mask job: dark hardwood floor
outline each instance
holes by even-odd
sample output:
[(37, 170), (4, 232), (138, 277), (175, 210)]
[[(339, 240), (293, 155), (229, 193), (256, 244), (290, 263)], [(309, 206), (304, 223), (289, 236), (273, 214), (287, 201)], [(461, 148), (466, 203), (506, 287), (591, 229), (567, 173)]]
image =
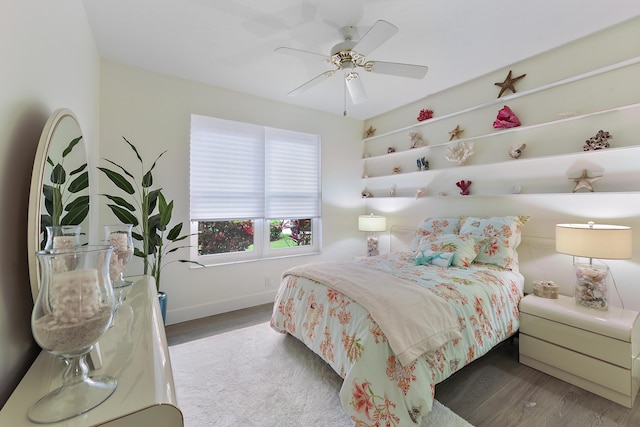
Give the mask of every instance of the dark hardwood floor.
[[(640, 404), (637, 399), (633, 408), (629, 409), (518, 363), (518, 338), (512, 341), (503, 343), (488, 354), (466, 367), (436, 387), (436, 399), (477, 427), (640, 427)], [(272, 311), (272, 304), (260, 306), (167, 326), (166, 331), (169, 346), (269, 321)]]

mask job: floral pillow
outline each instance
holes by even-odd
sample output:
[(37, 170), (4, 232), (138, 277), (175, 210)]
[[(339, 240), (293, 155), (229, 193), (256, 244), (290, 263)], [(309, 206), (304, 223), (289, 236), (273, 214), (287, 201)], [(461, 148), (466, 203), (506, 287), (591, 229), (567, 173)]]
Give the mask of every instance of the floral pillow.
[(490, 264), (511, 270), (518, 271), (518, 256), (516, 249), (521, 241), (521, 232), (522, 226), (528, 222), (530, 218), (529, 216), (505, 216), (503, 217), (461, 217), (460, 233), (473, 235), (477, 240), (479, 247), (479, 252), (475, 262)]
[(416, 266), (425, 265), (432, 265), (442, 267), (448, 267), (452, 264), (455, 253), (453, 252), (436, 252), (429, 250), (419, 250), (417, 256), (413, 260)]
[(425, 237), (430, 236), (428, 237), (446, 234), (458, 234), (460, 227), (460, 219), (456, 217), (450, 218), (430, 218), (426, 219), (419, 225), (415, 236), (410, 245), (410, 250), (413, 252), (417, 251), (420, 241)]
[(443, 235), (426, 236), (420, 241), (417, 255), (422, 251), (428, 251), (454, 253), (452, 265), (460, 267), (469, 267), (478, 254), (479, 248), (475, 239), (470, 235), (443, 234)]

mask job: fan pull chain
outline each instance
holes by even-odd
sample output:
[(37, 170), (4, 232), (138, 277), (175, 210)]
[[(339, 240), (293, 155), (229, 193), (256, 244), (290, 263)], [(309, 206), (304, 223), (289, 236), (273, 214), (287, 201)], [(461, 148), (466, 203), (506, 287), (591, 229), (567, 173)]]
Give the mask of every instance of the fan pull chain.
[(346, 99), (347, 95), (346, 83), (346, 79), (343, 79), (343, 102), (344, 108), (343, 113), (343, 117), (346, 117), (347, 115), (347, 109), (346, 105), (347, 103)]

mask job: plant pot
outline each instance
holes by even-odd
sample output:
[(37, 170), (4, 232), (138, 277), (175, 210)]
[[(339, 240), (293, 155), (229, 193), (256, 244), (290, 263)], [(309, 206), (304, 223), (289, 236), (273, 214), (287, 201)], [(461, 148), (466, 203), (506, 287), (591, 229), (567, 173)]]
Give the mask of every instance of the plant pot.
[(166, 316), (167, 302), (167, 298), (168, 298), (166, 293), (161, 291), (162, 292), (158, 292), (158, 299), (160, 307), (163, 320), (163, 324), (166, 324)]

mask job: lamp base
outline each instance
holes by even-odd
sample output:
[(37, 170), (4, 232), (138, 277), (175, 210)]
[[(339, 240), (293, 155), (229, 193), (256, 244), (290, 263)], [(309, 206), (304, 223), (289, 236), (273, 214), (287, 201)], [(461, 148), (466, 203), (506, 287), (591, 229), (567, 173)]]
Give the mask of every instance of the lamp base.
[(375, 256), (379, 255), (378, 244), (378, 238), (374, 236), (369, 236), (367, 239), (367, 255), (370, 256)]
[(604, 311), (608, 310), (609, 301), (608, 284), (609, 268), (604, 265), (599, 265), (576, 263), (574, 266), (576, 277), (576, 284), (574, 297), (577, 305), (593, 309)]

